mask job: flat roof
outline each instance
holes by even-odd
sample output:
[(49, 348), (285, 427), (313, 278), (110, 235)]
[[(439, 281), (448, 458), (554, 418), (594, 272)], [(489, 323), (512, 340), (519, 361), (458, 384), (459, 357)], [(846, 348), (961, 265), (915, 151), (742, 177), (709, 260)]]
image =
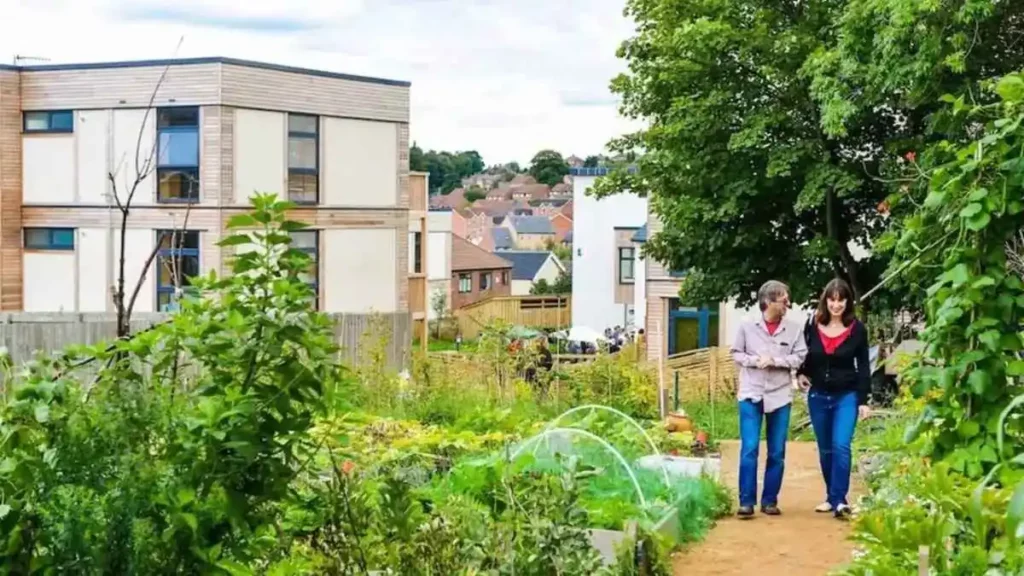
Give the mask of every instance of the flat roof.
[(28, 72), (43, 71), (69, 71), (164, 66), (176, 66), (214, 64), (225, 64), (283, 72), (362, 82), (405, 87), (410, 87), (412, 82), (333, 72), (225, 57), (207, 57), (172, 59), (162, 59), (104, 62), (15, 66), (0, 64), (0, 70), (12, 70)]

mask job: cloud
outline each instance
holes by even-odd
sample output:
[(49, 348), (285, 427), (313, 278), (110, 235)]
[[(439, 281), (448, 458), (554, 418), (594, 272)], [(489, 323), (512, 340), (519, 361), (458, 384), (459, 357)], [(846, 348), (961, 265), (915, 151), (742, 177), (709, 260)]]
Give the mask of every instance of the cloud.
[[(618, 44), (632, 33), (632, 24), (622, 16), (623, 0), (252, 0), (243, 4), (232, 0), (177, 0), (173, 5), (160, 0), (0, 0), (5, 17), (0, 23), (0, 57), (24, 54), (65, 62), (222, 55), (311, 68), (412, 81), (411, 135), (421, 146), (438, 149), (477, 149), (489, 164), (516, 160), (525, 164), (539, 148), (553, 148), (582, 156), (599, 152), (611, 138), (634, 129), (636, 125), (617, 116), (617, 98), (608, 91), (609, 80), (625, 68), (614, 56)], [(171, 52), (182, 34), (186, 39), (177, 55)]]

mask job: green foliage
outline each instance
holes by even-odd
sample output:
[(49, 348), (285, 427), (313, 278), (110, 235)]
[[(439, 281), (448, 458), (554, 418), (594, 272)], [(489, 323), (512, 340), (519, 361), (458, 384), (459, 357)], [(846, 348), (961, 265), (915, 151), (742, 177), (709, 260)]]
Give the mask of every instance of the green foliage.
[[(914, 210), (900, 193), (899, 158), (935, 136), (926, 120), (942, 106), (940, 95), (1024, 65), (1024, 45), (1016, 41), (1021, 3), (978, 0), (919, 2), (908, 0), (813, 0), (796, 7), (784, 2), (691, 2), (683, 0), (630, 0), (626, 11), (638, 24), (638, 33), (620, 47), (630, 71), (614, 80), (611, 88), (622, 96), (625, 115), (650, 121), (648, 127), (612, 142), (615, 151), (642, 151), (634, 171), (618, 170), (598, 184), (597, 194), (632, 191), (646, 196), (665, 227), (644, 246), (647, 253), (676, 270), (691, 270), (682, 290), (688, 299), (705, 302), (735, 297), (748, 304), (760, 283), (772, 277), (789, 282), (796, 302), (806, 301), (836, 274), (849, 279), (858, 295), (877, 285), (891, 256), (887, 248), (889, 223)], [(870, 304), (878, 309), (916, 303), (918, 296), (912, 285), (899, 283), (872, 297)], [(856, 262), (849, 248), (850, 241), (873, 250), (870, 257)]]
[(474, 188), (466, 191), (464, 195), (466, 202), (472, 203), (485, 198), (487, 196), (486, 192), (478, 188)]
[(480, 155), (475, 151), (463, 151), (454, 153), (445, 151), (424, 151), (414, 143), (410, 148), (410, 169), (414, 171), (430, 172), (430, 194), (446, 194), (461, 186), (462, 179), (483, 171), (485, 165)]
[(117, 343), (80, 351), (86, 359), (102, 365), (92, 384), (82, 384), (72, 369), (83, 364), (77, 354), (33, 362), (25, 376), (7, 382), (8, 392), (0, 412), (0, 480), (4, 485), (0, 566), (7, 573), (151, 574), (158, 573), (235, 573), (269, 558), (278, 550), (275, 525), (280, 519), (280, 507), (310, 448), (308, 432), (327, 399), (334, 400), (343, 379), (329, 321), (309, 308), (311, 293), (301, 276), (311, 263), (307, 254), (289, 249), (289, 232), (303, 227), (284, 218), (289, 205), (263, 195), (253, 198), (253, 213), (233, 217), (229, 227), (252, 230), (224, 238), (222, 246), (253, 246), (234, 259), (232, 276), (222, 279), (212, 275), (192, 280), (199, 296), (184, 300), (181, 312), (166, 323)]
[(561, 154), (553, 150), (542, 150), (533, 157), (528, 173), (534, 177), (538, 182), (552, 186), (561, 182), (565, 175), (569, 174), (569, 166)]
[(977, 479), (1024, 447), (1024, 429), (1018, 421), (1008, 422), (1007, 444), (1000, 446), (996, 440), (1003, 432), (999, 418), (1012, 399), (1024, 368), (1019, 355), (1024, 346), (1020, 329), (1024, 315), (1024, 283), (1020, 277), (1008, 273), (1005, 246), (1018, 232), (1024, 208), (1024, 164), (1020, 146), (1024, 143), (1024, 94), (1012, 88), (1024, 82), (1015, 74), (1002, 79), (994, 88), (1004, 100), (990, 105), (957, 105), (949, 119), (971, 123), (976, 128), (988, 120), (977, 139), (964, 145), (941, 140), (925, 153), (920, 171), (928, 193), (921, 209), (907, 219), (895, 251), (902, 260), (913, 263), (907, 278), (926, 287), (927, 328), (921, 335), (926, 352), (905, 374), (915, 393), (931, 400), (909, 435), (927, 433), (933, 457), (944, 460), (955, 471)]

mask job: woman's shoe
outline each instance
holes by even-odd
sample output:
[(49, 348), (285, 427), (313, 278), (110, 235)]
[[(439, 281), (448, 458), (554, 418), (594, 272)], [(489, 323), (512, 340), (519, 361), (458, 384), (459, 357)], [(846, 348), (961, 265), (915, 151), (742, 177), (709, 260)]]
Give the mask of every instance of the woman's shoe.
[(846, 504), (840, 504), (835, 510), (834, 514), (836, 519), (846, 519), (850, 518), (853, 514), (852, 508)]
[(754, 506), (740, 506), (737, 512), (737, 516), (741, 519), (749, 519), (753, 518), (754, 514)]
[(824, 502), (818, 506), (813, 510), (817, 513), (832, 513), (833, 509), (832, 505), (828, 502)]

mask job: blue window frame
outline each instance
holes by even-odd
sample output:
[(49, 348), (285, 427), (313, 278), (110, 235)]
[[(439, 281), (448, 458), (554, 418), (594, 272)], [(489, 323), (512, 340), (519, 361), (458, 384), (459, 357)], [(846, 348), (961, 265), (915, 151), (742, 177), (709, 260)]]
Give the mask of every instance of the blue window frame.
[(195, 202), (199, 200), (199, 164), (200, 156), (199, 133), (199, 107), (173, 107), (157, 109), (157, 155), (158, 201), (171, 203), (178, 202)]
[(159, 248), (156, 260), (157, 272), (157, 310), (164, 312), (176, 310), (177, 302), (176, 286), (182, 287), (183, 291), (187, 291), (192, 278), (198, 276), (200, 271), (199, 231), (181, 231), (161, 230), (156, 233)]
[(319, 178), (319, 117), (310, 115), (288, 114), (288, 199), (299, 204), (318, 204)]
[(314, 230), (304, 230), (290, 233), (291, 239), (291, 248), (309, 255), (312, 260), (311, 268), (301, 277), (312, 290), (314, 295), (314, 307), (319, 309), (319, 289), (318, 238), (318, 232)]
[(75, 229), (71, 228), (24, 228), (24, 248), (30, 250), (44, 250), (73, 251), (75, 247)]
[(59, 111), (40, 111), (24, 112), (23, 117), (23, 133), (72, 133), (74, 126), (74, 119), (73, 112), (69, 110), (61, 110)]

